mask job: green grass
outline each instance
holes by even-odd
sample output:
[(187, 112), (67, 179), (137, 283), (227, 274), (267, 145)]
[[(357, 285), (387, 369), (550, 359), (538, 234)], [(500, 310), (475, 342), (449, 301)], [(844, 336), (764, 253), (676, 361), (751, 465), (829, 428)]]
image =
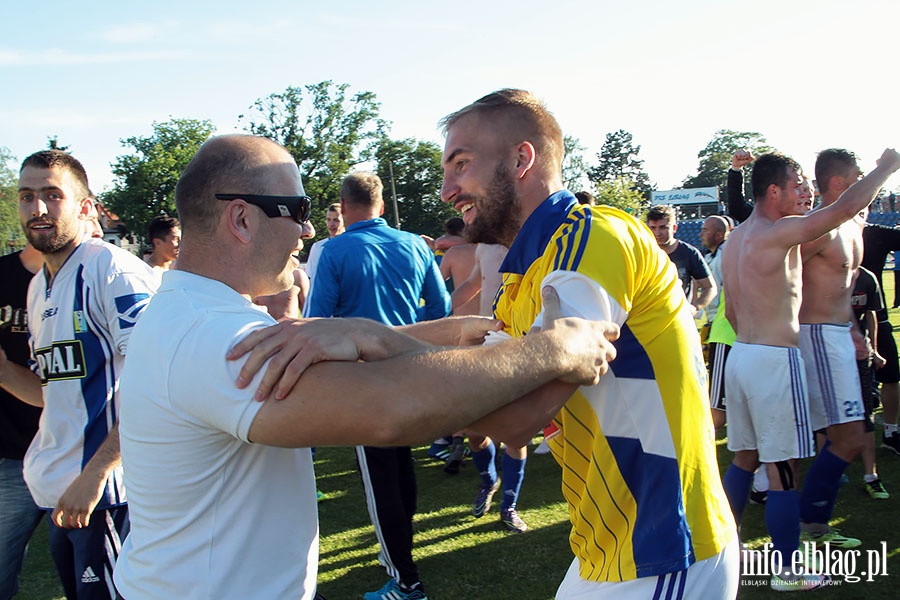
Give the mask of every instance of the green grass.
[[(479, 484), (475, 468), (469, 460), (458, 476), (447, 476), (437, 462), (427, 457), (424, 446), (416, 450), (419, 497), (414, 553), (431, 600), (455, 600), (472, 597), (525, 600), (550, 600), (572, 559), (568, 544), (568, 513), (560, 491), (559, 469), (551, 457), (530, 455), (519, 503), (520, 513), (531, 529), (523, 534), (507, 533), (499, 524), (496, 507), (481, 520), (471, 517), (470, 505)], [(368, 516), (352, 448), (322, 448), (316, 455), (318, 486), (327, 496), (319, 505), (320, 539), (319, 590), (330, 600), (360, 598), (365, 591), (377, 589), (387, 580), (384, 569), (377, 563), (377, 543)], [(863, 539), (863, 550), (880, 548), (881, 541), (887, 542), (888, 576), (813, 592), (818, 599), (850, 599), (883, 600), (897, 598), (900, 576), (900, 458), (879, 446), (877, 451), (878, 471), (893, 497), (880, 501), (871, 500), (862, 488), (862, 466), (857, 460), (846, 470), (851, 481), (840, 492), (832, 523), (848, 534)], [(43, 525), (32, 539), (17, 600), (63, 599), (47, 547), (47, 531)], [(767, 541), (763, 507), (747, 505), (741, 539), (754, 548)], [(747, 585), (761, 578), (745, 578), (737, 598), (755, 600), (775, 595), (766, 587)], [(732, 457), (720, 439), (719, 463), (723, 473)], [(857, 572), (865, 569), (865, 552), (861, 554)], [(900, 311), (891, 311), (892, 320), (897, 324)]]

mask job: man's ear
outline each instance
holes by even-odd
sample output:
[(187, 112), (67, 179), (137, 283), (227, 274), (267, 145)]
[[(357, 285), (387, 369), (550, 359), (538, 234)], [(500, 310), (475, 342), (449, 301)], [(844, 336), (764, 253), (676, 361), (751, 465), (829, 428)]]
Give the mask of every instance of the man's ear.
[(523, 141), (518, 144), (516, 148), (516, 156), (515, 177), (520, 180), (534, 165), (536, 157), (536, 151), (532, 143), (527, 141)]
[(221, 218), (225, 219), (230, 233), (241, 243), (248, 244), (252, 241), (255, 230), (257, 225), (255, 217), (250, 210), (250, 206), (242, 200), (238, 199), (228, 202)]
[(95, 209), (94, 198), (90, 196), (86, 196), (86, 197), (82, 199), (78, 208), (78, 215), (80, 219), (85, 219), (89, 218)]

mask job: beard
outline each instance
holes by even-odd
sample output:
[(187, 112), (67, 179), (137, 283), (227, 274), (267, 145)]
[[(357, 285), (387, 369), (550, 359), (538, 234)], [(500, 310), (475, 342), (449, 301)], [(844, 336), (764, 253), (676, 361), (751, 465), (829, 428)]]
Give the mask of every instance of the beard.
[(495, 171), (494, 177), (488, 187), (485, 197), (469, 196), (468, 200), (472, 201), (476, 211), (476, 215), (473, 221), (466, 225), (464, 232), (465, 238), (471, 243), (499, 244), (508, 247), (512, 244), (519, 230), (519, 217), (521, 210), (521, 204), (515, 189), (514, 181), (508, 170), (501, 163)]
[[(43, 217), (41, 218), (31, 219), (25, 223), (23, 229), (27, 240), (34, 248), (43, 254), (53, 254), (63, 250), (73, 242), (76, 238), (80, 228), (76, 227), (74, 231), (63, 222), (57, 219), (49, 217)], [(42, 234), (38, 231), (31, 230), (31, 223), (38, 222), (51, 223), (55, 229), (53, 235)]]

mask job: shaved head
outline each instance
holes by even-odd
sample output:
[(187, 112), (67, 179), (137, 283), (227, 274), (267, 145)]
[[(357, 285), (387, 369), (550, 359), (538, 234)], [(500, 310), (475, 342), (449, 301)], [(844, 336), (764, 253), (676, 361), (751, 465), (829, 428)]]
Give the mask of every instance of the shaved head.
[(215, 193), (241, 194), (267, 194), (273, 170), (287, 164), (297, 168), (292, 156), (281, 146), (269, 139), (257, 136), (235, 134), (214, 137), (203, 144), (182, 173), (175, 190), (175, 201), (183, 231), (193, 231), (209, 233), (214, 230), (224, 208), (223, 203), (215, 198)]

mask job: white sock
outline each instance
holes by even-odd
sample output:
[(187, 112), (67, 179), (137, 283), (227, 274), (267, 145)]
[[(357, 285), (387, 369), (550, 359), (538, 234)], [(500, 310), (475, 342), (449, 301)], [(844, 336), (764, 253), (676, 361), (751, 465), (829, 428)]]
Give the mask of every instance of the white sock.
[(864, 480), (866, 483), (870, 483), (875, 481), (879, 479), (878, 478), (877, 474), (865, 474), (864, 476)]
[(885, 423), (884, 426), (884, 432), (886, 436), (890, 436), (898, 431), (898, 425), (896, 424), (891, 424)]
[(753, 491), (759, 492), (767, 491), (769, 487), (769, 482), (767, 474), (767, 470), (765, 465), (761, 465), (756, 471), (754, 475), (753, 486), (752, 485)]

